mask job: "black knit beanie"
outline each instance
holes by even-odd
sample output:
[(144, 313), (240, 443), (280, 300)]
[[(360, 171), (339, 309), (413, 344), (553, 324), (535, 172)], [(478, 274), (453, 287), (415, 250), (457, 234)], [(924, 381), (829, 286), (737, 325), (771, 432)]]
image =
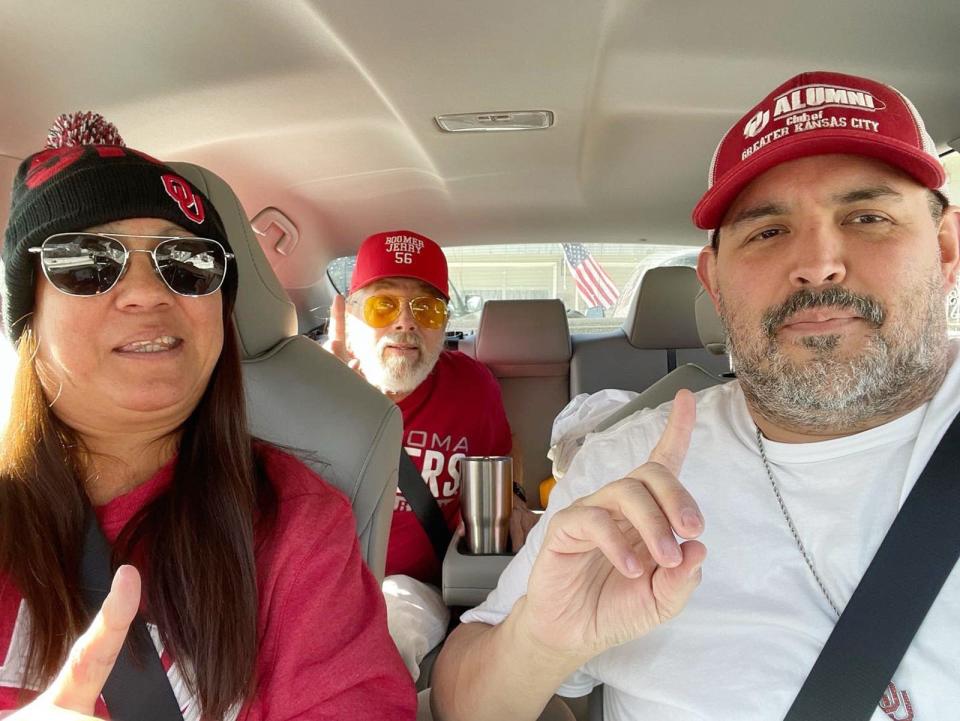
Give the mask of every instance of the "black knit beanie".
[[(35, 302), (35, 263), (28, 251), (53, 234), (77, 231), (107, 223), (132, 218), (155, 218), (169, 220), (195, 235), (214, 239), (229, 247), (222, 221), (210, 202), (200, 191), (165, 164), (141, 152), (126, 147), (114, 126), (99, 115), (87, 112), (60, 116), (49, 133), (45, 149), (25, 159), (20, 165), (13, 184), (11, 206), (3, 247), (4, 280), (3, 319), (5, 332), (14, 343), (18, 342)], [(236, 292), (236, 267), (230, 263), (224, 291)]]

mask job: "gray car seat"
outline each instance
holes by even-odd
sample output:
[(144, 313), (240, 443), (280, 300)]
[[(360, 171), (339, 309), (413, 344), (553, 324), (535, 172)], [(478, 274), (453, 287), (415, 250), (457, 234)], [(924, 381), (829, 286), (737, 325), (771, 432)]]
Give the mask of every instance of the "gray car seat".
[[(694, 392), (728, 381), (732, 378), (732, 374), (720, 374), (712, 373), (695, 363), (686, 363), (672, 371), (601, 421), (595, 428), (596, 432), (604, 430), (639, 410), (656, 407), (671, 400), (680, 389), (688, 389)], [(724, 329), (712, 301), (705, 291), (701, 288), (695, 298), (695, 316), (697, 330), (703, 347), (709, 352), (718, 356), (726, 356), (726, 342)]]
[(505, 408), (512, 430), (521, 448), (525, 489), (532, 508), (538, 506), (539, 483), (552, 472), (546, 455), (549, 445), (552, 420), (569, 401), (569, 379), (571, 350), (569, 329), (563, 304), (558, 300), (508, 300), (504, 301), (488, 301), (483, 307), (475, 342), (475, 357), (489, 367), (500, 384)]
[(602, 334), (579, 334), (573, 337), (573, 353), (571, 361), (571, 397), (608, 388), (614, 388), (641, 392), (684, 363), (697, 363), (714, 374), (726, 370), (726, 360), (712, 356), (705, 351), (697, 332), (694, 309), (695, 297), (701, 286), (693, 268), (681, 267), (654, 267), (646, 272), (621, 329)]
[(239, 270), (239, 288), (234, 317), (239, 335), (251, 432), (265, 440), (307, 453), (306, 461), (326, 480), (344, 492), (351, 500), (363, 557), (378, 580), (383, 578), (387, 543), (397, 481), (402, 429), (402, 417), (396, 405), (307, 337), (298, 335), (297, 314), (271, 267), (232, 188), (214, 173), (190, 163), (170, 164), (207, 195), (223, 219)]

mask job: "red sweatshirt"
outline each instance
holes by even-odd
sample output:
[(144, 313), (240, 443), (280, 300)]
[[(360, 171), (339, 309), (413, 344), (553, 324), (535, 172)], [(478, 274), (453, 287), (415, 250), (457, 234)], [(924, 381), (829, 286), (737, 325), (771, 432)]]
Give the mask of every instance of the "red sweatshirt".
[[(224, 721), (331, 721), (350, 720), (404, 721), (416, 718), (416, 699), (411, 680), (388, 634), (383, 599), (377, 582), (362, 562), (351, 507), (345, 496), (322, 480), (298, 460), (268, 445), (258, 448), (279, 500), (273, 536), (258, 547), (256, 560), (259, 595), (257, 685), (254, 698), (241, 709), (234, 710)], [(15, 587), (0, 573), (0, 711), (16, 708), (23, 672), (21, 655), (28, 634), (28, 614)], [(129, 519), (170, 485), (173, 467), (172, 461), (143, 485), (97, 509), (97, 516), (107, 538), (113, 543)], [(177, 664), (164, 655), (165, 664), (186, 721), (199, 719), (197, 704), (182, 685)], [(98, 717), (109, 718), (102, 701), (97, 708)]]
[[(443, 351), (430, 375), (408, 396), (398, 403), (403, 416), (405, 449), (438, 503), (452, 532), (460, 523), (460, 458), (470, 455), (506, 455), (511, 452), (512, 442), (511, 431), (503, 404), (500, 387), (492, 373), (485, 365), (460, 352)], [(396, 495), (386, 563), (386, 575), (408, 575), (425, 582), (439, 584), (441, 567), (426, 533), (399, 489)]]

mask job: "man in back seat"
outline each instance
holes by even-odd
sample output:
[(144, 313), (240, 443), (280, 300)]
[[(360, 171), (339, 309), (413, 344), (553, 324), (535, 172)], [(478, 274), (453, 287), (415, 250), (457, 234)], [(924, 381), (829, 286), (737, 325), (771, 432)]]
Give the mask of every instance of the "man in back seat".
[[(899, 91), (875, 81), (836, 73), (812, 72), (789, 79), (743, 116), (721, 140), (711, 168), (709, 188), (693, 213), (697, 227), (714, 230), (711, 243), (700, 252), (698, 271), (723, 320), (738, 380), (697, 394), (681, 391), (673, 402), (634, 417), (588, 440), (555, 490), (546, 513), (484, 604), (469, 612), (447, 641), (432, 675), (434, 715), (441, 720), (534, 719), (553, 692), (577, 697), (604, 683), (604, 721), (765, 721), (783, 719), (895, 518), (960, 408), (960, 344), (948, 339), (944, 304), (960, 266), (960, 211), (942, 195), (945, 172), (915, 108)], [(879, 653), (845, 653), (846, 672), (827, 675), (845, 684), (828, 709), (802, 718), (954, 719), (960, 679), (955, 672), (960, 629), (960, 571), (953, 569), (895, 672), (863, 690), (863, 716), (836, 712)], [(904, 583), (903, 574), (949, 552), (935, 545), (956, 526), (956, 509), (913, 533), (926, 547), (909, 551), (911, 561), (882, 569), (881, 589), (866, 596), (875, 614), (916, 593), (928, 576)], [(891, 646), (899, 624), (895, 618), (870, 628), (870, 640)]]
[[(332, 307), (329, 339), (324, 347), (360, 373), (400, 407), (404, 423), (404, 447), (442, 511), (449, 528), (454, 531), (460, 522), (459, 459), (469, 455), (511, 455), (513, 443), (498, 383), (486, 366), (462, 353), (444, 350), (449, 292), (447, 263), (440, 246), (422, 234), (403, 230), (378, 233), (367, 238), (359, 249), (347, 299), (337, 296)], [(449, 618), (435, 585), (439, 585), (441, 564), (427, 534), (398, 488), (389, 541), (384, 584), (392, 634), (414, 675), (421, 656), (442, 640)], [(517, 498), (510, 536), (518, 548), (535, 516)], [(412, 598), (425, 608), (415, 613), (408, 600)]]

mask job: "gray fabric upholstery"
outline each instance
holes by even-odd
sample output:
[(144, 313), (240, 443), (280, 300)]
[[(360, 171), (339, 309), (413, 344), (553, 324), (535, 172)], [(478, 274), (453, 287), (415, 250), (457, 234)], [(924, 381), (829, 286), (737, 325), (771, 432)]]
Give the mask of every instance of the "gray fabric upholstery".
[[(545, 375), (552, 375), (555, 367), (569, 363), (571, 352), (569, 330), (563, 304), (558, 300), (509, 300), (505, 301), (489, 301), (484, 304), (476, 337), (476, 358), (490, 366), (505, 368), (518, 367), (518, 372), (526, 375), (532, 372)], [(538, 368), (543, 366), (543, 371), (530, 371), (531, 366)]]
[[(669, 352), (675, 352), (676, 367), (687, 363), (696, 363), (712, 374), (720, 374), (729, 370), (722, 343), (722, 327), (720, 331), (720, 347), (716, 345), (718, 319), (708, 296), (698, 315), (697, 297), (703, 290), (693, 268), (681, 267), (654, 267), (644, 274), (641, 285), (622, 330), (600, 335), (580, 335), (573, 338), (573, 355), (571, 363), (571, 396), (612, 388), (642, 392), (669, 372)], [(711, 339), (711, 349), (716, 355), (706, 351), (699, 332), (701, 323)]]
[(344, 492), (351, 501), (362, 552), (368, 565), (378, 579), (382, 579), (398, 474), (398, 466), (402, 434), (402, 420), (398, 407), (305, 335), (285, 339), (265, 354), (244, 361), (244, 374), (251, 430), (257, 436), (283, 446), (308, 451), (307, 461), (323, 478)]
[(525, 378), (519, 377), (499, 378), (503, 395), (505, 409), (514, 435), (518, 441), (522, 454), (523, 482), (530, 508), (539, 508), (539, 483), (551, 475), (551, 464), (546, 455), (549, 448), (550, 434), (553, 420), (569, 401), (569, 377), (565, 375), (551, 378), (535, 377)]
[[(666, 375), (598, 424), (594, 431), (602, 431), (640, 410), (656, 407), (673, 399), (677, 391), (684, 388), (696, 392), (732, 379), (721, 375), (730, 369), (725, 352), (725, 335), (720, 319), (710, 298), (701, 286), (695, 297), (696, 324), (705, 349), (677, 351), (678, 367)], [(709, 366), (704, 368), (700, 363)]]
[(296, 312), (269, 265), (235, 194), (224, 181), (209, 171), (190, 164), (174, 163), (173, 167), (205, 192), (223, 219), (239, 270), (239, 292), (234, 316), (241, 342), (248, 415), (252, 433), (262, 438), (295, 451), (326, 480), (344, 492), (351, 501), (363, 557), (379, 580), (383, 576), (388, 536), (397, 479), (402, 429), (401, 414), (394, 404), (308, 338), (297, 335)]
[(656, 382), (631, 401), (625, 404), (601, 421), (595, 428), (596, 432), (605, 430), (621, 420), (640, 410), (654, 408), (673, 399), (677, 391), (684, 388), (696, 392), (724, 382), (727, 380), (709, 373), (700, 366), (693, 364), (687, 364), (679, 367)]
[(532, 507), (537, 505), (539, 482), (550, 475), (551, 467), (547, 457), (552, 421), (569, 400), (570, 336), (564, 308), (559, 300), (519, 300), (515, 301), (489, 301), (484, 305), (475, 342), (476, 358), (488, 366), (500, 383), (506, 412), (513, 432), (521, 448), (525, 490)]
[(697, 328), (702, 344), (707, 351), (716, 355), (726, 355), (726, 335), (721, 321), (712, 300), (705, 290), (701, 287), (695, 299), (695, 311)]
[(640, 349), (672, 349), (701, 347), (695, 317), (695, 297), (701, 286), (694, 270), (686, 266), (652, 268), (644, 274), (640, 287), (623, 327), (628, 340), (633, 347)]
[(642, 391), (668, 372), (668, 356), (665, 349), (639, 349), (631, 345), (621, 329), (602, 334), (579, 334), (572, 337), (571, 382), (570, 396), (575, 396), (581, 393), (591, 393), (607, 388), (637, 391)]
[(718, 354), (711, 352), (704, 348), (697, 349), (680, 349), (676, 351), (676, 355), (677, 367), (692, 363), (700, 366), (705, 370), (714, 375), (720, 375), (726, 373), (730, 370), (729, 357), (724, 353)]
[(262, 250), (244, 211), (232, 189), (216, 174), (187, 162), (170, 164), (202, 190), (213, 203), (225, 224), (228, 237), (236, 258), (239, 276), (239, 292), (234, 316), (244, 357), (254, 357), (269, 350), (282, 338), (298, 334), (296, 310), (277, 278)]

